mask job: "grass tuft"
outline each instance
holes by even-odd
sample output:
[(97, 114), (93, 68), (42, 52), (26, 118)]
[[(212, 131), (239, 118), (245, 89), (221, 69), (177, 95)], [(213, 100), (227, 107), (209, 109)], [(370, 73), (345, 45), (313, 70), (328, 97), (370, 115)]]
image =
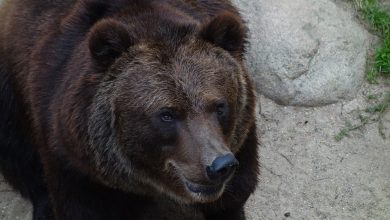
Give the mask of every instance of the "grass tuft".
[[(375, 52), (375, 59), (374, 63), (375, 69), (378, 73), (390, 76), (390, 15), (383, 9), (380, 6), (376, 0), (354, 0), (355, 4), (360, 12), (362, 16), (374, 29), (376, 31), (382, 35), (383, 39), (383, 44)], [(376, 75), (373, 71), (369, 71), (367, 76), (368, 82), (375, 82)]]
[(380, 73), (390, 76), (390, 33), (388, 33), (382, 47), (378, 48), (375, 53), (375, 64), (376, 70)]

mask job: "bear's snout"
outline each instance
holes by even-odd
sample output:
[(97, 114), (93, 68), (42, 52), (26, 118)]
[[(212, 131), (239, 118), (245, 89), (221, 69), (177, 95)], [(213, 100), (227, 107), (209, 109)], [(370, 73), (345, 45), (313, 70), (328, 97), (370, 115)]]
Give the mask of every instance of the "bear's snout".
[(237, 160), (234, 156), (233, 154), (229, 153), (215, 158), (211, 165), (207, 166), (206, 171), (208, 179), (214, 183), (218, 184), (223, 183), (232, 176), (234, 172), (237, 168), (239, 164)]

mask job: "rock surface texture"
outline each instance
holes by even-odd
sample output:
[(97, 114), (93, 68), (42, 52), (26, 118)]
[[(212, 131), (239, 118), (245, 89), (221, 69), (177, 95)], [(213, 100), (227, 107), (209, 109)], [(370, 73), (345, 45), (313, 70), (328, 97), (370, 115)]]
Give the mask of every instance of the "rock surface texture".
[(380, 5), (383, 5), (383, 8), (388, 12), (390, 12), (390, 0), (382, 0), (378, 1), (382, 4)]
[(297, 0), (293, 1), (287, 0), (276, 0), (272, 1), (264, 0), (235, 0), (233, 1), (240, 9), (247, 22), (251, 32), (250, 41), (251, 46), (247, 58), (248, 62), (260, 92), (280, 104), (302, 106), (316, 106), (334, 103), (340, 100), (353, 98), (362, 83), (364, 77), (367, 52), (371, 39), (370, 34), (360, 25), (351, 11), (338, 7), (334, 2), (327, 0)]

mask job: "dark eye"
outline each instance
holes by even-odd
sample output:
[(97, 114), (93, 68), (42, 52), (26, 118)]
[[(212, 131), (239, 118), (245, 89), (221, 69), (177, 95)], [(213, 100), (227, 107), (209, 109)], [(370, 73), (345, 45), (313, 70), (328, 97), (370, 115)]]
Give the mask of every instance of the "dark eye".
[(226, 111), (225, 103), (218, 103), (216, 106), (216, 112), (218, 116), (224, 116)]
[(166, 111), (163, 111), (160, 115), (161, 120), (164, 122), (172, 122), (174, 121), (174, 117), (170, 111), (164, 110)]

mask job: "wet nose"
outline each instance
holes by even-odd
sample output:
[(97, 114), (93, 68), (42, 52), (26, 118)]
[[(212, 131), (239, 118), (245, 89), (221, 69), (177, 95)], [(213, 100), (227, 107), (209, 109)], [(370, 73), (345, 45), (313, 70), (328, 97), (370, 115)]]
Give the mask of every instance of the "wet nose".
[(225, 155), (219, 156), (215, 158), (211, 165), (206, 168), (208, 178), (212, 181), (221, 183), (223, 182), (230, 177), (238, 166), (239, 164), (237, 160), (234, 156), (234, 155), (229, 153)]

